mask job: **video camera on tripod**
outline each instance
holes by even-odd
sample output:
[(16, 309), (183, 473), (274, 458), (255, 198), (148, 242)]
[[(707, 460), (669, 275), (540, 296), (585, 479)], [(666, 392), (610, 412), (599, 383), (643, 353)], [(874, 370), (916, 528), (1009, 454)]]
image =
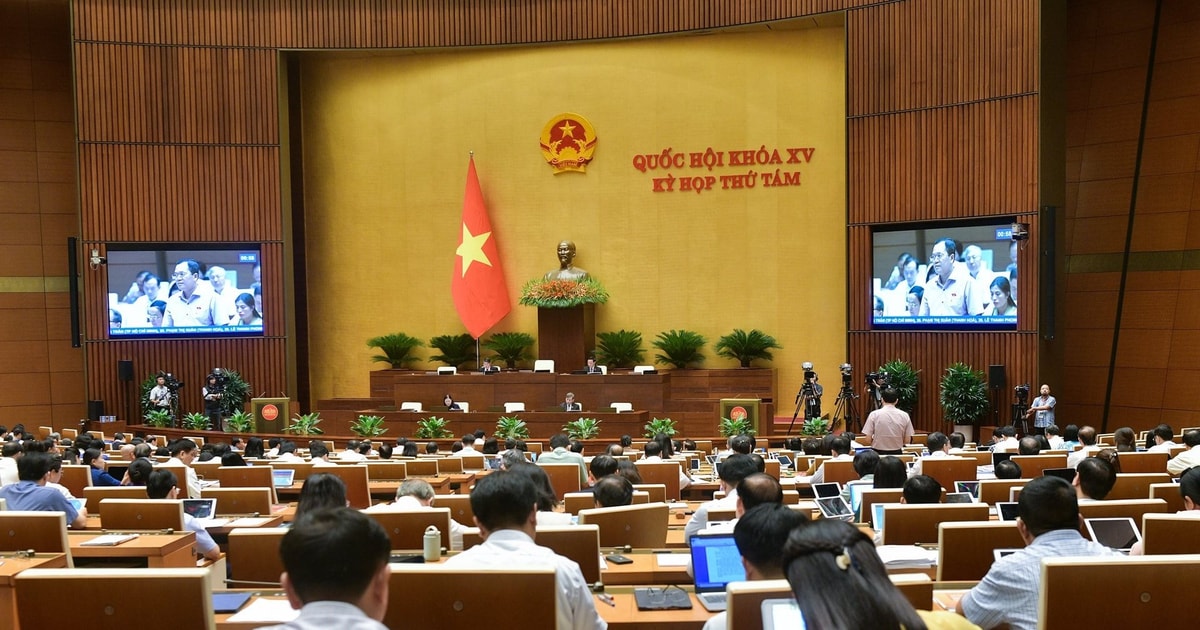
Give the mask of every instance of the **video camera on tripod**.
[(174, 394), (185, 385), (182, 381), (181, 381), (170, 372), (164, 372), (160, 371), (157, 376), (163, 378), (164, 386)]
[(1027, 383), (1015, 386), (1014, 389), (1014, 394), (1016, 397), (1018, 402), (1022, 407), (1026, 405), (1028, 399), (1031, 391), (1031, 386)]

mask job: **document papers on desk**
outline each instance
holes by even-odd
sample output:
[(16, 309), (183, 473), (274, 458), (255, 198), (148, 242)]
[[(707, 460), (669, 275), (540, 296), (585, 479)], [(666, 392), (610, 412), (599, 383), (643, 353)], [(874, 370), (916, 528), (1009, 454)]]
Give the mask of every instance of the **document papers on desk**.
[(875, 548), (879, 556), (888, 569), (905, 568), (919, 569), (928, 568), (936, 565), (937, 557), (937, 551), (913, 545), (881, 545)]
[(272, 598), (260, 597), (255, 600), (238, 612), (228, 618), (228, 623), (247, 623), (270, 624), (286, 623), (293, 620), (299, 616), (300, 611), (292, 608), (286, 598)]
[(689, 565), (691, 559), (689, 554), (655, 554), (656, 562), (658, 567), (685, 567)]
[(114, 546), (138, 537), (138, 534), (105, 534), (81, 543), (81, 546)]

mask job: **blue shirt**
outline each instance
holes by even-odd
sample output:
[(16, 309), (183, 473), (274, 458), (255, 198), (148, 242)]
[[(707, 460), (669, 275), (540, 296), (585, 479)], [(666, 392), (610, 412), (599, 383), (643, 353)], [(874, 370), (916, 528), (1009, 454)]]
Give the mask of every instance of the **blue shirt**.
[(982, 581), (965, 595), (961, 602), (963, 613), (967, 619), (983, 628), (991, 628), (1003, 623), (1009, 624), (1011, 630), (1036, 630), (1038, 623), (1038, 609), (1042, 558), (1072, 556), (1098, 556), (1119, 555), (1115, 551), (1083, 538), (1078, 530), (1052, 530), (1039, 536), (1027, 547), (995, 562)]
[(91, 469), (92, 485), (95, 486), (109, 487), (114, 486), (120, 486), (120, 481), (103, 470), (94, 467)]
[(29, 511), (60, 511), (66, 513), (66, 521), (69, 526), (78, 517), (78, 513), (75, 509), (58, 490), (40, 485), (32, 481), (20, 481), (15, 484), (11, 484), (0, 489), (0, 498), (6, 499), (8, 510)]

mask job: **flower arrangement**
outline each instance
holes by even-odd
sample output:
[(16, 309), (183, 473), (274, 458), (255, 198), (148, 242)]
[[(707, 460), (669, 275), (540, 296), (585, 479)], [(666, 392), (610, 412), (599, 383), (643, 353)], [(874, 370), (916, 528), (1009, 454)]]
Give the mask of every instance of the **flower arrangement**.
[(536, 279), (529, 281), (522, 287), (520, 305), (556, 308), (568, 308), (585, 304), (602, 304), (608, 301), (608, 293), (598, 280), (589, 277), (577, 281), (556, 279), (552, 280)]

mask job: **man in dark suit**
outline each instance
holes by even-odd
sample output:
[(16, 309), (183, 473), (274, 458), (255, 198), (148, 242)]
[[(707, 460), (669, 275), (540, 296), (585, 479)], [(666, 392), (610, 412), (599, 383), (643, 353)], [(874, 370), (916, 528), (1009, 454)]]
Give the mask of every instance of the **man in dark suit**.
[(559, 406), (565, 411), (582, 411), (582, 407), (581, 403), (576, 402), (572, 392), (567, 392), (564, 402)]
[(601, 374), (603, 373), (599, 366), (596, 363), (595, 359), (588, 357), (585, 369), (586, 373), (591, 374)]

